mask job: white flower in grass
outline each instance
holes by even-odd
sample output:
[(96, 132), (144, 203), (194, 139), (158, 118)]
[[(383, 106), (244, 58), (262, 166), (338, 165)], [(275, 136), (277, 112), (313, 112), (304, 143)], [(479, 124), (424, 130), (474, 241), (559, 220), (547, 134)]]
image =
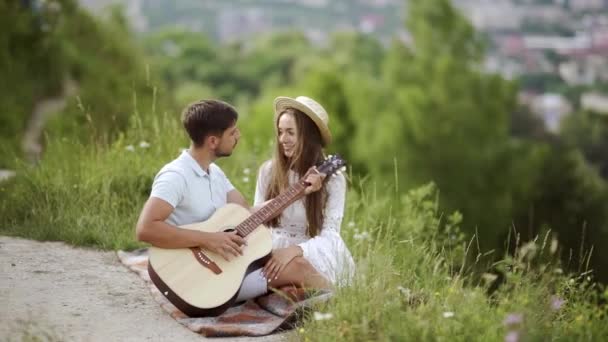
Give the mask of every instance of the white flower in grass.
[(243, 168), (243, 172), (245, 175), (249, 175), (250, 173), (251, 172), (249, 168), (245, 168), (244, 170)]
[(133, 145), (127, 145), (125, 148), (125, 150), (132, 152), (136, 150), (135, 149)]
[(449, 318), (454, 317), (455, 313), (454, 315), (454, 312), (448, 311), (444, 312), (443, 313), (443, 317), (445, 318)]
[(139, 143), (139, 147), (142, 148), (146, 149), (150, 147), (150, 144), (149, 143), (145, 141), (142, 141)]
[(518, 342), (519, 340), (519, 332), (517, 331), (510, 331), (505, 337), (505, 342)]
[(242, 180), (244, 183), (248, 183), (250, 179), (248, 178), (250, 177), (243, 177)]
[(521, 324), (523, 322), (524, 318), (523, 314), (519, 313), (510, 313), (503, 321), (503, 325), (507, 326), (507, 327)]
[(402, 286), (398, 286), (397, 289), (407, 298), (409, 298), (411, 295), (411, 290)]
[(328, 320), (334, 317), (332, 313), (328, 313), (314, 312), (313, 314), (314, 320), (319, 321), (324, 320)]
[(355, 227), (355, 223), (354, 221), (350, 221), (348, 224), (348, 227), (351, 228)]
[(365, 232), (357, 233), (352, 237), (356, 240), (365, 240), (369, 239), (370, 236), (368, 232), (367, 231), (363, 231)]

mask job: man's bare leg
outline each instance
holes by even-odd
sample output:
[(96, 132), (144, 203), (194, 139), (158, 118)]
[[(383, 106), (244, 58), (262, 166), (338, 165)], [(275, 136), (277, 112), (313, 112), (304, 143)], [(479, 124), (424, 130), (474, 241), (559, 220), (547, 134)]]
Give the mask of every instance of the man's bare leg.
[(331, 283), (321, 274), (303, 257), (296, 257), (290, 261), (285, 268), (279, 275), (277, 279), (273, 279), (267, 286), (276, 288), (288, 285), (294, 285), (298, 287), (316, 289), (331, 289), (332, 287)]

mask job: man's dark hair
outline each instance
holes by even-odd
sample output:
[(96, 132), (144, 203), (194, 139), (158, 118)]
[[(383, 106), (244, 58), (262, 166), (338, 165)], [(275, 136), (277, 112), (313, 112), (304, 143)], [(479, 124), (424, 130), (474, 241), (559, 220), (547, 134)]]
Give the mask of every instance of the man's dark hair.
[(222, 101), (216, 100), (202, 100), (192, 104), (185, 108), (182, 114), (182, 123), (190, 138), (196, 147), (202, 146), (206, 137), (210, 135), (216, 135), (221, 136), (225, 130), (234, 125), (238, 118), (238, 114), (234, 107)]

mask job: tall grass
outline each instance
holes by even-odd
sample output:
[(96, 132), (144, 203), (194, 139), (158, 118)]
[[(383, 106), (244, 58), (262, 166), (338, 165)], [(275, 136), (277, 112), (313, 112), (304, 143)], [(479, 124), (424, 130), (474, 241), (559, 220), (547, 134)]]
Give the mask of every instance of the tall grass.
[[(129, 130), (110, 143), (93, 142), (85, 145), (77, 139), (63, 138), (47, 138), (44, 158), (35, 166), (19, 160), (16, 164), (17, 176), (6, 182), (0, 183), (0, 234), (15, 235), (41, 240), (61, 240), (77, 245), (95, 246), (105, 249), (129, 249), (140, 245), (134, 239), (134, 226), (142, 206), (149, 194), (154, 176), (164, 164), (177, 157), (181, 150), (188, 147), (188, 140), (181, 126), (179, 112), (156, 114), (153, 107), (149, 112), (141, 113), (136, 110), (131, 119)], [(233, 157), (218, 160), (219, 164), (226, 169), (233, 182), (245, 195), (252, 196), (257, 168), (262, 158), (247, 152), (262, 150), (243, 138)], [(95, 122), (89, 122), (89, 126), (82, 129), (93, 129)]]
[[(458, 228), (462, 218), (458, 213), (446, 214), (438, 212), (438, 191), (431, 183), (403, 195), (393, 187), (377, 184), (372, 179), (349, 176), (351, 183), (342, 233), (357, 262), (356, 276), (351, 286), (338, 289), (333, 300), (317, 308), (297, 330), (297, 337), (306, 340), (359, 340), (470, 340), (497, 341), (515, 337), (519, 340), (597, 340), (608, 335), (608, 328), (605, 302), (608, 296), (587, 274), (569, 275), (561, 271), (556, 243), (549, 234), (518, 248), (513, 256), (506, 256), (492, 265), (479, 265), (475, 239), (466, 239)], [(0, 233), (42, 240), (63, 240), (75, 245), (95, 246), (104, 249), (130, 249), (141, 245), (134, 238), (134, 225), (141, 207), (148, 196), (154, 175), (167, 162), (176, 157), (188, 142), (180, 126), (178, 114), (144, 115), (136, 112), (131, 121), (131, 128), (111, 143), (86, 145), (65, 139), (49, 138), (43, 160), (36, 166), (19, 163), (16, 177), (0, 185)], [(235, 185), (251, 201), (257, 168), (269, 155), (269, 149), (244, 134), (233, 156), (218, 161)], [(497, 272), (480, 275), (472, 270), (490, 267)]]
[(298, 330), (298, 337), (306, 341), (328, 341), (343, 340), (362, 341), (389, 340), (402, 341), (443, 340), (448, 341), (599, 340), (608, 335), (608, 322), (605, 301), (608, 297), (588, 275), (565, 275), (560, 268), (557, 243), (548, 233), (544, 237), (518, 247), (514, 256), (507, 256), (492, 265), (499, 273), (485, 273), (480, 277), (466, 270), (475, 269), (476, 254), (473, 243), (464, 239), (458, 228), (459, 217), (456, 213), (441, 221), (437, 211), (437, 192), (431, 184), (412, 191), (404, 197), (388, 200), (391, 196), (371, 194), (360, 188), (349, 202), (350, 223), (345, 224), (343, 234), (357, 261), (357, 274), (352, 286), (338, 289), (335, 299), (317, 309)]

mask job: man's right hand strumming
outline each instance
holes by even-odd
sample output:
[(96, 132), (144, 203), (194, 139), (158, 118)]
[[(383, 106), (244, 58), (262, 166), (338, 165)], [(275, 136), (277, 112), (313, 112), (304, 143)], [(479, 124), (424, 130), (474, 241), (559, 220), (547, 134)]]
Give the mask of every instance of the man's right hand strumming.
[(229, 262), (233, 257), (237, 257), (243, 254), (242, 250), (242, 246), (246, 245), (246, 241), (234, 232), (219, 232), (215, 233), (205, 233), (204, 240), (201, 244), (203, 248), (220, 255)]

